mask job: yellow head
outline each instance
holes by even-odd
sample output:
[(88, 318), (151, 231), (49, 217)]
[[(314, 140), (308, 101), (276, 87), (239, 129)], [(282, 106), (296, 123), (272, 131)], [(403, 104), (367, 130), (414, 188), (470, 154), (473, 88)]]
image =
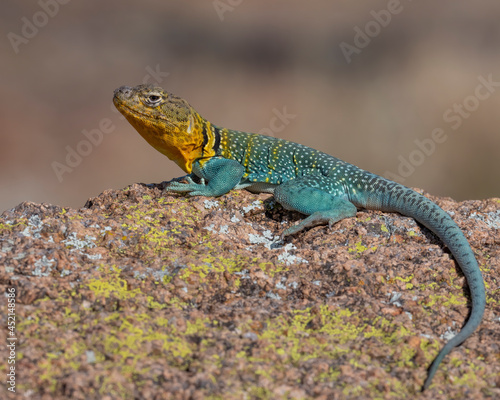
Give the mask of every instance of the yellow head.
[(203, 137), (202, 130), (203, 118), (184, 100), (153, 85), (139, 85), (135, 87), (123, 86), (115, 90), (113, 101), (116, 107), (149, 144), (175, 162), (185, 171), (190, 173), (192, 169), (192, 162), (202, 156)]

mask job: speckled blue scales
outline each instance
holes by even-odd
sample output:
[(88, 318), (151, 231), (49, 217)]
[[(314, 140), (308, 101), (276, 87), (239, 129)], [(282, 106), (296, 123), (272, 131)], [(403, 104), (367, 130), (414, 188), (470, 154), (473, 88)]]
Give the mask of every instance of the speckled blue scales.
[(465, 275), (471, 291), (472, 303), (471, 316), (461, 331), (446, 344), (431, 365), (423, 389), (428, 387), (442, 359), (454, 348), (472, 334), (479, 325), (485, 308), (485, 292), (484, 283), (477, 262), (465, 236), (449, 215), (434, 203), (411, 189), (361, 169), (320, 151), (309, 148), (303, 145), (267, 136), (220, 129), (220, 145), (214, 157), (197, 161), (193, 164), (193, 173), (203, 180), (200, 185), (189, 179), (189, 183), (172, 182), (167, 190), (197, 195), (216, 196), (226, 193), (232, 189), (248, 189), (252, 191), (273, 193), (275, 198), (286, 209), (300, 212), (309, 216), (283, 232), (281, 238), (294, 234), (306, 228), (320, 224), (332, 224), (344, 218), (355, 216), (358, 207), (400, 213), (414, 218), (434, 232), (449, 248)]
[[(151, 145), (177, 163), (182, 169), (191, 174), (183, 178), (187, 183), (177, 179), (170, 182), (166, 190), (196, 196), (221, 196), (233, 189), (247, 189), (252, 191), (273, 193), (277, 201), (288, 209), (298, 211), (308, 216), (303, 221), (283, 232), (282, 237), (294, 234), (310, 226), (327, 223), (331, 225), (344, 218), (355, 216), (357, 208), (395, 212), (412, 217), (434, 232), (450, 250), (465, 276), (471, 292), (472, 308), (468, 321), (459, 333), (448, 341), (431, 364), (423, 389), (427, 388), (445, 355), (471, 335), (480, 324), (486, 304), (484, 282), (473, 252), (465, 236), (449, 215), (429, 199), (406, 187), (361, 169), (322, 152), (302, 145), (277, 138), (231, 130), (215, 126), (198, 114), (185, 100), (152, 85), (139, 85), (133, 88), (125, 86), (115, 90), (114, 103), (126, 118)], [(199, 183), (194, 182), (195, 177), (200, 179)]]
[(246, 169), (242, 178), (252, 182), (264, 182), (278, 185), (299, 176), (320, 173), (326, 175), (340, 160), (314, 149), (282, 139), (256, 134), (251, 134), (223, 129), (221, 133), (221, 143), (218, 154), (226, 158), (238, 161)]

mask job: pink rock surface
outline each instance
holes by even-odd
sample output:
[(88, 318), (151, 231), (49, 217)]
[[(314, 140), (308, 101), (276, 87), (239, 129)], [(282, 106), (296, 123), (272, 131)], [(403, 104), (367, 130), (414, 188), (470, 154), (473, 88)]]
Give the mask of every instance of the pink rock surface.
[[(450, 333), (460, 329), (470, 310), (467, 284), (450, 254), (435, 236), (412, 219), (395, 214), (364, 211), (329, 228), (319, 226), (274, 245), (280, 232), (302, 217), (285, 211), (267, 195), (236, 191), (219, 198), (186, 198), (162, 193), (162, 185), (134, 185), (123, 190), (108, 190), (78, 210), (45, 204), (23, 203), (0, 216), (0, 290), (15, 289), (16, 394), (4, 391), (1, 398), (41, 398), (242, 399), (365, 398), (398, 399), (414, 394), (426, 399), (500, 398), (500, 199), (461, 202), (429, 196), (453, 217), (466, 235), (482, 269), (487, 289), (487, 309), (480, 329), (446, 358), (427, 393), (419, 394), (428, 366)], [(2, 347), (1, 374), (9, 370), (7, 349)], [(9, 330), (1, 329), (0, 342), (6, 343)], [(2, 326), (7, 328), (7, 313), (1, 313)]]

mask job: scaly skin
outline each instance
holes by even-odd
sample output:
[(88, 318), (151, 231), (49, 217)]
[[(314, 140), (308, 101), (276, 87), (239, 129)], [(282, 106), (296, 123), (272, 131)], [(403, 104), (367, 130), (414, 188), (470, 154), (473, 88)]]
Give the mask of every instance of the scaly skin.
[[(218, 127), (203, 118), (184, 100), (157, 87), (150, 85), (140, 85), (134, 88), (123, 86), (115, 91), (113, 100), (116, 107), (134, 127), (152, 146), (175, 162), (189, 175), (183, 178), (189, 183), (184, 183), (177, 179), (170, 182), (166, 190), (193, 196), (220, 196), (232, 190), (245, 188), (251, 191), (273, 193), (275, 198), (284, 208), (308, 215), (302, 222), (282, 232), (282, 238), (294, 234), (308, 227), (327, 223), (331, 225), (344, 218), (355, 216), (358, 208), (395, 212), (412, 217), (434, 232), (450, 250), (465, 276), (470, 289), (472, 304), (471, 315), (462, 330), (446, 344), (430, 366), (423, 390), (429, 386), (442, 359), (452, 350), (472, 334), (480, 324), (485, 308), (485, 287), (477, 262), (466, 238), (448, 214), (427, 198), (404, 186), (363, 170), (324, 153), (293, 142), (257, 134), (251, 134)], [(196, 175), (202, 181), (196, 184), (193, 179)]]

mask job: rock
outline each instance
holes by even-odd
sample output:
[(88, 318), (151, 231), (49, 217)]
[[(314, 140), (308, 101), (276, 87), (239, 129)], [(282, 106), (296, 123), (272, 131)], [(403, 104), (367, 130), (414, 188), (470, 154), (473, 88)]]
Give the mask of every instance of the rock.
[[(139, 398), (143, 399), (264, 398), (403, 398), (420, 390), (427, 368), (448, 335), (461, 327), (470, 312), (467, 284), (448, 251), (435, 236), (412, 219), (395, 214), (365, 211), (332, 227), (317, 227), (287, 239), (283, 245), (275, 243), (280, 232), (302, 217), (285, 211), (269, 197), (236, 190), (219, 198), (186, 198), (162, 193), (163, 186), (135, 184), (123, 190), (108, 190), (78, 210), (26, 202), (0, 215), (0, 288), (5, 294), (15, 289), (14, 328), (16, 394), (7, 392), (7, 399), (26, 392), (34, 398)], [(432, 399), (500, 397), (500, 199), (458, 202), (429, 196), (454, 217), (470, 242), (487, 282), (487, 310), (480, 329), (444, 360), (429, 391), (421, 397)], [(8, 330), (1, 329), (0, 341), (6, 344)], [(2, 362), (4, 374), (8, 372), (7, 353)], [(6, 312), (1, 323), (7, 328)]]

